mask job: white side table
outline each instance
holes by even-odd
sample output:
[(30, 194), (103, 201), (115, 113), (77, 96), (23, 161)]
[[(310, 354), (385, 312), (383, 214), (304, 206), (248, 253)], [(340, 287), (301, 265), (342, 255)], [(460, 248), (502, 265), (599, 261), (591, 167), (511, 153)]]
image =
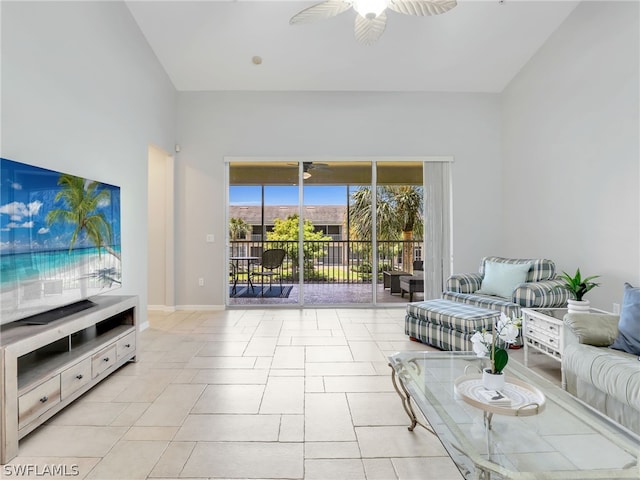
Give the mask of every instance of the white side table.
[[(528, 367), (529, 348), (532, 348), (560, 362), (561, 362), (564, 344), (563, 320), (564, 315), (568, 312), (568, 308), (522, 308), (523, 318), (522, 332), (524, 345), (524, 365)], [(602, 310), (590, 308), (588, 313), (609, 313)], [(564, 373), (561, 369), (561, 375), (562, 387), (565, 388), (566, 384)]]

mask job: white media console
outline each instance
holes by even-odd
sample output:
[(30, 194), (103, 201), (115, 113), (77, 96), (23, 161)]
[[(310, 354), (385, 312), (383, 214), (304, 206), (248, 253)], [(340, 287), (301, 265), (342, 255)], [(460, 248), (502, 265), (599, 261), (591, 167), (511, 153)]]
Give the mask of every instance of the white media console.
[(104, 295), (90, 298), (95, 306), (44, 325), (34, 325), (19, 321), (2, 326), (0, 333), (0, 378), (3, 390), (0, 399), (0, 463), (5, 464), (18, 454), (18, 441), (123, 365), (136, 358), (138, 302), (137, 296), (118, 296)]

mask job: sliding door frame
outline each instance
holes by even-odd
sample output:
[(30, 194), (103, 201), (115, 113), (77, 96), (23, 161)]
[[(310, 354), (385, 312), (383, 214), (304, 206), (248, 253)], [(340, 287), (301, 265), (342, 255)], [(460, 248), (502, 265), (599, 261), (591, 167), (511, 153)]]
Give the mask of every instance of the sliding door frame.
[[(452, 214), (453, 210), (452, 193), (452, 170), (450, 166), (454, 160), (453, 156), (382, 156), (365, 157), (317, 156), (249, 157), (225, 156), (225, 210), (224, 214), (225, 226), (225, 243), (224, 262), (227, 278), (229, 273), (229, 241), (227, 229), (230, 219), (229, 215), (230, 163), (258, 163), (298, 163), (298, 202), (299, 226), (298, 251), (303, 252), (304, 240), (303, 236), (304, 190), (303, 167), (304, 163), (370, 162), (372, 170), (371, 183), (372, 192), (377, 190), (377, 162), (423, 162), (423, 172), (422, 185), (425, 190), (423, 208), (425, 220), (425, 233), (428, 227), (437, 229), (438, 240), (437, 245), (438, 251), (427, 250), (426, 240), (427, 234), (423, 235), (422, 251), (425, 262), (425, 286), (429, 283), (430, 289), (425, 288), (425, 299), (439, 297), (444, 286), (445, 279), (451, 274), (453, 258), (452, 235)], [(255, 305), (230, 305), (228, 284), (223, 282), (223, 296), (227, 308), (249, 308), (253, 307), (264, 308), (304, 308), (309, 305), (315, 308), (351, 307), (356, 308), (385, 307), (397, 307), (399, 304), (378, 303), (375, 276), (372, 277), (372, 303), (324, 304), (304, 304), (304, 257), (301, 253), (298, 259), (300, 276), (298, 282), (298, 303), (294, 304), (269, 305), (265, 304)], [(436, 170), (440, 186), (436, 188), (426, 188), (433, 185), (432, 178), (427, 178), (433, 171), (427, 165), (437, 163), (442, 166)], [(373, 251), (377, 251), (377, 222), (374, 221), (372, 235)], [(372, 255), (372, 271), (377, 273), (378, 263), (377, 255)], [(376, 211), (377, 195), (372, 195), (372, 210)], [(426, 265), (428, 258), (432, 260), (431, 266)], [(430, 249), (434, 242), (429, 242)]]

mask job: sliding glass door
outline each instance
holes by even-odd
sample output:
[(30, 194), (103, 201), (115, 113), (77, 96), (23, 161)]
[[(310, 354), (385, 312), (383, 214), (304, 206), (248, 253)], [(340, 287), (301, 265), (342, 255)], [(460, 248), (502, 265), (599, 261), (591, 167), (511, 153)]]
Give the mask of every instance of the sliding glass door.
[[(384, 293), (379, 300), (390, 302), (407, 298), (412, 299), (424, 298), (423, 277), (423, 264), (422, 255), (424, 243), (423, 231), (424, 213), (423, 162), (417, 161), (377, 161), (376, 190), (376, 239), (379, 262), (379, 270), (382, 274)], [(410, 277), (410, 281), (401, 284), (402, 277)]]
[[(302, 162), (303, 186), (303, 232), (304, 269), (303, 302), (310, 305), (333, 305), (372, 304), (375, 277), (372, 273), (372, 249), (370, 235), (360, 238), (355, 238), (351, 229), (353, 225), (349, 217), (352, 192), (362, 188), (371, 188), (372, 174), (372, 161), (323, 161), (319, 162)], [(367, 211), (371, 215), (371, 204)]]
[[(422, 159), (394, 160), (304, 160), (234, 159), (229, 161), (228, 178), (228, 305), (312, 305), (395, 304), (409, 302), (409, 293), (414, 300), (439, 296), (450, 261), (448, 247), (449, 171), (447, 162), (426, 162)], [(412, 276), (411, 292), (401, 290), (400, 279), (404, 276)]]
[(230, 162), (229, 167), (228, 208), (229, 237), (228, 242), (228, 272), (229, 280), (228, 305), (292, 305), (299, 303), (299, 271), (298, 264), (299, 254), (298, 230), (299, 207), (298, 164), (289, 162), (255, 162)]

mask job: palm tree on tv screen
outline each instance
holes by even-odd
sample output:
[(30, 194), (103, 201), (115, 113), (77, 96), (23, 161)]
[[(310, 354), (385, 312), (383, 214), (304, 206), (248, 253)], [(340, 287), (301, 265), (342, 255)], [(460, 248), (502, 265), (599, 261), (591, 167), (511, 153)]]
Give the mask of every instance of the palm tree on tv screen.
[(100, 183), (95, 181), (85, 183), (85, 179), (64, 173), (58, 180), (61, 189), (54, 198), (54, 203), (63, 200), (67, 209), (60, 208), (49, 211), (46, 216), (46, 220), (49, 225), (58, 222), (75, 224), (75, 228), (72, 234), (69, 247), (71, 252), (81, 232), (85, 232), (88, 238), (98, 249), (98, 254), (102, 247), (109, 253), (119, 259), (121, 255), (109, 246), (112, 238), (112, 231), (111, 226), (105, 217), (104, 213), (97, 211), (101, 203), (110, 200), (110, 193), (107, 189), (98, 190)]

